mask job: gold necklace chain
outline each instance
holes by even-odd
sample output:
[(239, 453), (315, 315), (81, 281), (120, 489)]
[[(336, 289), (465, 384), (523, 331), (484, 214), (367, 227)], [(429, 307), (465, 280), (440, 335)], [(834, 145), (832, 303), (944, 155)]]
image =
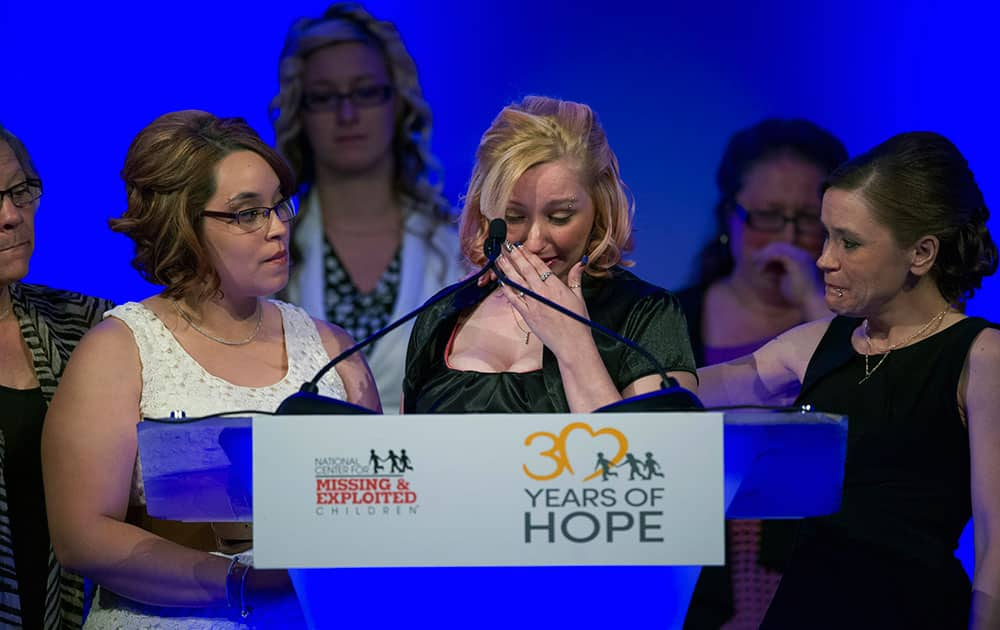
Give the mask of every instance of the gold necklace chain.
[(233, 346), (239, 346), (248, 344), (255, 339), (262, 327), (262, 307), (258, 299), (256, 308), (257, 319), (255, 327), (252, 333), (247, 337), (241, 340), (234, 341), (215, 336), (204, 330), (200, 327), (192, 320), (191, 316), (180, 307), (177, 301), (171, 301), (174, 308), (181, 317), (197, 332), (211, 340), (224, 345)]
[(930, 320), (920, 329), (915, 333), (902, 341), (891, 345), (887, 348), (883, 355), (874, 368), (869, 369), (869, 357), (872, 353), (871, 339), (869, 333), (869, 323), (866, 318), (865, 322), (864, 334), (867, 348), (865, 355), (865, 376), (857, 383), (860, 385), (867, 381), (879, 368), (885, 361), (891, 352), (912, 342), (923, 335), (936, 329), (943, 320), (943, 319), (951, 309), (950, 305)]
[(526, 330), (522, 327), (518, 319), (516, 311), (513, 306), (509, 304), (515, 324), (520, 331), (525, 336), (524, 341), (525, 345), (529, 344), (530, 337), (532, 333), (530, 329)]

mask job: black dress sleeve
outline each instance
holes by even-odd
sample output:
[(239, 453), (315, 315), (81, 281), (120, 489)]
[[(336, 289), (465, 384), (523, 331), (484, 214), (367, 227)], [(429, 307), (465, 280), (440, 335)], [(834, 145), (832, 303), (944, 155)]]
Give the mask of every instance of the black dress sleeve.
[[(675, 371), (696, 372), (695, 363), (684, 314), (676, 297), (664, 289), (637, 301), (629, 314), (621, 333), (647, 350), (659, 361), (668, 372)], [(657, 373), (655, 369), (646, 358), (629, 348), (624, 355), (617, 381), (628, 384), (644, 376)]]

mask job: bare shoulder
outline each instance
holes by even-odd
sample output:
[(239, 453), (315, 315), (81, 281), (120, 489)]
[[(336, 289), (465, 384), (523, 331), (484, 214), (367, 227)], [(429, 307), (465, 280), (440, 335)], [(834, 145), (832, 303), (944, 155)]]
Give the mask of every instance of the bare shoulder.
[(46, 417), (45, 432), (52, 439), (66, 432), (71, 436), (83, 425), (92, 436), (105, 435), (103, 431), (124, 430), (137, 422), (142, 385), (142, 366), (137, 345), (130, 329), (120, 320), (108, 317), (85, 334), (72, 354), (64, 372)]
[(972, 369), (989, 371), (995, 374), (1000, 368), (1000, 330), (993, 328), (988, 328), (981, 331), (976, 337), (969, 351), (968, 360), (969, 365)]
[(995, 386), (1000, 376), (1000, 330), (988, 328), (981, 331), (974, 340), (967, 354), (959, 385), (959, 406), (971, 426), (987, 421), (986, 417), (993, 418), (1000, 407), (1000, 390)]
[(1000, 330), (988, 328), (981, 331), (974, 339), (967, 354), (960, 383), (960, 401), (976, 394), (976, 390), (985, 389), (989, 391), (996, 389), (995, 384), (1000, 376)]
[(817, 345), (822, 337), (826, 332), (834, 317), (832, 316), (821, 319), (803, 323), (790, 329), (778, 337), (780, 338), (787, 337), (793, 343), (805, 343), (810, 342)]
[(754, 353), (758, 364), (762, 363), (781, 367), (795, 374), (800, 382), (803, 378), (810, 359), (815, 352), (821, 339), (828, 329), (833, 316), (801, 324), (783, 333)]
[(342, 328), (328, 321), (316, 318), (312, 318), (325, 348), (330, 356), (333, 357), (353, 346), (355, 342), (351, 335)]
[(137, 349), (133, 333), (125, 323), (113, 316), (109, 316), (86, 333), (81, 340), (73, 356), (82, 355), (94, 355), (112, 360), (121, 356), (130, 357), (137, 357)]

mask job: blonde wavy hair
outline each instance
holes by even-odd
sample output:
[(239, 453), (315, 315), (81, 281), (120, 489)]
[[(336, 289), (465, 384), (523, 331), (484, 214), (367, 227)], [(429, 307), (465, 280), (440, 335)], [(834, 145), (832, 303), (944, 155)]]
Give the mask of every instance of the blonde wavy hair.
[(539, 96), (530, 96), (503, 109), (483, 136), (477, 151), (476, 162), (461, 213), (460, 236), (463, 255), (474, 265), (480, 266), (486, 262), (483, 247), (490, 220), (503, 217), (513, 189), (519, 178), (533, 166), (566, 159), (577, 169), (583, 185), (592, 198), (595, 209), (595, 220), (585, 251), (590, 260), (586, 270), (589, 275), (600, 277), (615, 265), (632, 266), (622, 256), (633, 247), (632, 230), (634, 203), (621, 177), (618, 161), (593, 110), (585, 104)]
[(441, 169), (430, 149), (432, 114), (420, 87), (416, 65), (406, 49), (399, 33), (391, 22), (378, 20), (357, 3), (338, 3), (330, 6), (320, 18), (299, 18), (289, 28), (279, 62), (279, 92), (271, 101), (269, 111), (275, 133), (276, 147), (287, 159), (295, 174), (302, 193), (307, 192), (315, 182), (315, 164), (313, 155), (301, 121), (304, 66), (309, 55), (323, 48), (346, 42), (360, 42), (375, 48), (384, 56), (394, 90), (401, 100), (402, 111), (397, 121), (394, 137), (395, 179), (396, 193), (414, 202), (414, 210), (444, 223), (451, 220), (451, 207), (441, 193), (440, 179)]
[(127, 192), (127, 209), (120, 218), (108, 220), (111, 229), (129, 237), (134, 243), (133, 267), (150, 283), (166, 287), (163, 296), (174, 299), (192, 297), (199, 301), (218, 295), (220, 282), (218, 274), (212, 265), (203, 241), (201, 213), (216, 190), (215, 175), (219, 162), (232, 153), (245, 150), (258, 153), (278, 175), (282, 196), (292, 196), (295, 188), (291, 171), (280, 155), (263, 141), (242, 118), (220, 118), (203, 111), (187, 110), (163, 114), (138, 133), (129, 147), (121, 174)]

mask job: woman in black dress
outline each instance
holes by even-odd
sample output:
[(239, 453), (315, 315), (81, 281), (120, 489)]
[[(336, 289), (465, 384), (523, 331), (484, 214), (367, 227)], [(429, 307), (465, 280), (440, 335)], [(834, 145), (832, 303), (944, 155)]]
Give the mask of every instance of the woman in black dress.
[[(482, 139), (462, 214), (461, 235), (463, 253), (474, 266), (484, 264), (483, 245), (490, 219), (505, 218), (509, 239), (499, 259), (500, 268), (510, 279), (639, 343), (650, 351), (680, 385), (695, 391), (694, 363), (682, 313), (673, 295), (641, 280), (623, 268), (622, 254), (630, 249), (632, 206), (619, 175), (618, 162), (593, 111), (586, 105), (540, 97), (530, 97), (503, 110)], [(404, 411), (409, 413), (516, 412), (588, 412), (623, 398), (659, 389), (662, 380), (650, 362), (616, 341), (595, 337), (586, 326), (485, 277), (480, 284), (452, 296), (418, 317), (409, 343), (404, 384)]]
[[(935, 133), (899, 134), (841, 166), (826, 180), (821, 217), (828, 236), (817, 264), (824, 275), (826, 303), (837, 316), (796, 327), (748, 356), (699, 371), (702, 398), (709, 404), (798, 402), (848, 416), (850, 425), (842, 505), (837, 514), (804, 522), (790, 561), (762, 628), (996, 628), (1000, 623), (1000, 540), (990, 533), (1000, 521), (1000, 334), (989, 321), (963, 314), (963, 304), (997, 266), (997, 250), (986, 226), (989, 212), (967, 162), (953, 144)], [(974, 516), (976, 568), (972, 586), (952, 552), (970, 515)]]

